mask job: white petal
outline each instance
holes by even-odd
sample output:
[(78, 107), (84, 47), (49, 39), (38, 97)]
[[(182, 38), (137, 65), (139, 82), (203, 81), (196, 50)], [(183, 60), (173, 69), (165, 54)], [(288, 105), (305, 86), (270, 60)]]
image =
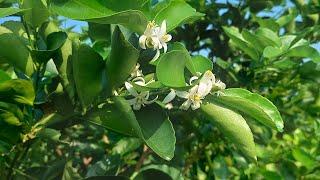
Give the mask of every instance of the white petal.
[(137, 100), (136, 98), (132, 98), (134, 99), (130, 99), (126, 101), (131, 105), (132, 105), (136, 104)]
[(133, 105), (133, 109), (136, 110), (140, 110), (141, 108), (141, 104), (139, 103), (137, 103)]
[(167, 51), (167, 44), (166, 43), (162, 43), (162, 45), (164, 49), (164, 53), (168, 52)]
[(137, 92), (130, 83), (126, 82), (125, 81), (125, 86), (127, 90), (128, 90), (130, 94), (134, 96), (138, 96), (138, 93)]
[(140, 36), (139, 40), (139, 44), (142, 49), (146, 49), (146, 45), (145, 47), (147, 37), (145, 35), (141, 35), (143, 36)]
[(138, 85), (143, 86), (145, 86), (145, 82), (144, 78), (140, 77), (137, 77), (135, 78), (131, 81)]
[(198, 79), (198, 77), (196, 76), (194, 76), (190, 78), (189, 83), (191, 85), (194, 83), (192, 82)]
[(193, 87), (189, 90), (190, 95), (191, 94), (196, 94), (198, 90), (198, 87), (200, 86), (197, 85)]
[(172, 36), (169, 34), (167, 34), (164, 36), (165, 42), (168, 42), (172, 40)]
[(197, 101), (193, 103), (192, 102), (191, 108), (192, 110), (196, 110), (196, 109), (200, 108), (201, 104), (201, 101)]
[(159, 41), (158, 37), (153, 37), (155, 36), (151, 37), (153, 46), (153, 49), (161, 49), (162, 47), (160, 40)]
[(187, 110), (188, 110), (192, 102), (190, 101), (192, 100), (188, 100), (184, 102), (180, 107), (180, 109)]
[(212, 89), (212, 84), (213, 86), (212, 82), (207, 83), (201, 82), (200, 81), (199, 86), (198, 91), (197, 91), (199, 95), (199, 96), (204, 97), (210, 93)]
[(175, 90), (172, 89), (168, 95), (166, 96), (162, 102), (162, 103), (166, 104), (170, 102), (176, 97), (176, 93)]
[(150, 95), (149, 91), (144, 91), (143, 93), (142, 91), (140, 95), (143, 97), (144, 97), (145, 100), (148, 100), (149, 99), (149, 95)]
[(188, 99), (189, 95), (189, 92), (183, 91), (176, 91), (176, 95), (181, 98)]
[(149, 62), (153, 62), (157, 60), (160, 56), (160, 50), (158, 48), (157, 51), (155, 55), (151, 61)]
[(163, 20), (162, 24), (161, 25), (161, 33), (160, 31), (161, 35), (165, 35), (166, 33), (166, 20)]

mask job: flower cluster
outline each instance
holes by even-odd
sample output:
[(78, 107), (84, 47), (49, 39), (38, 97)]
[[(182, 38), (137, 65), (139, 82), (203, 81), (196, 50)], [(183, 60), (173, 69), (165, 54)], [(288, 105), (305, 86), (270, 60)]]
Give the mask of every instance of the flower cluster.
[(140, 46), (142, 49), (153, 48), (155, 51), (156, 49), (156, 54), (152, 60), (150, 61), (152, 62), (158, 59), (160, 55), (160, 49), (164, 48), (164, 53), (167, 52), (167, 42), (169, 42), (172, 38), (172, 36), (166, 32), (166, 21), (164, 20), (161, 25), (161, 27), (158, 26), (155, 22), (156, 21), (149, 22), (145, 31), (143, 35), (141, 37), (140, 35), (139, 42)]
[[(169, 103), (177, 96), (187, 100), (179, 107), (184, 110), (188, 110), (191, 106), (192, 111), (193, 110), (199, 109), (202, 102), (202, 101), (205, 97), (206, 96), (211, 93), (216, 93), (219, 95), (220, 90), (222, 90), (226, 88), (226, 86), (222, 81), (218, 80), (216, 80), (215, 75), (210, 71), (206, 71), (200, 80), (198, 82), (199, 77), (195, 76), (190, 79), (189, 85), (193, 85), (193, 87), (188, 91), (179, 91), (171, 90), (171, 92), (167, 95), (163, 101), (164, 105)], [(196, 80), (197, 84), (194, 83)]]
[[(140, 86), (145, 86), (155, 81), (153, 79), (146, 83), (142, 72), (139, 68), (140, 66), (141, 65), (137, 64), (134, 70), (131, 74), (131, 76), (125, 84), (125, 87), (130, 94), (130, 95), (134, 97), (127, 102), (131, 105), (132, 105), (134, 110), (140, 110), (143, 106), (151, 104), (155, 102), (158, 98), (158, 96), (156, 96), (153, 100), (149, 100), (150, 96), (150, 92), (148, 91), (144, 91), (140, 92), (134, 88), (133, 84)], [(132, 82), (127, 82), (130, 81)]]
[[(215, 75), (210, 71), (206, 71), (203, 75), (199, 72), (198, 76), (193, 76), (190, 80), (188, 85), (193, 87), (187, 91), (178, 91), (172, 89), (170, 93), (164, 98), (163, 103), (167, 105), (165, 106), (169, 109), (173, 107), (170, 102), (173, 101), (176, 96), (187, 100), (180, 106), (180, 109), (187, 110), (191, 107), (192, 111), (200, 108), (203, 99), (209, 94), (215, 93), (219, 95), (221, 90), (225, 89), (226, 85), (222, 82), (220, 80), (216, 80)], [(156, 81), (153, 79), (146, 83), (142, 72), (139, 64), (137, 64), (130, 77), (125, 83), (125, 87), (129, 93), (133, 98), (128, 100), (128, 103), (133, 106), (133, 110), (140, 110), (144, 106), (155, 102), (158, 98), (158, 96), (151, 100), (149, 100), (150, 96), (150, 92), (145, 90), (143, 91), (139, 91), (141, 90), (138, 86), (142, 87), (154, 82)], [(163, 47), (165, 53), (167, 50), (167, 43), (172, 39), (171, 35), (166, 33), (166, 21), (164, 20), (160, 27), (153, 21), (149, 22), (143, 35), (139, 39), (140, 48), (144, 49), (151, 48), (157, 51), (155, 57), (151, 60), (152, 62), (158, 59), (160, 55), (160, 51)]]

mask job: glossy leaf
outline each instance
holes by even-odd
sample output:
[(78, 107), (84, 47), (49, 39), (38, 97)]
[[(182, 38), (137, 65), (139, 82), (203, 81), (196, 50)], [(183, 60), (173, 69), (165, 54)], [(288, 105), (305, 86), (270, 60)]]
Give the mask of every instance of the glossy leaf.
[(199, 55), (195, 56), (193, 56), (192, 59), (193, 64), (196, 70), (196, 72), (199, 72), (203, 74), (204, 73), (209, 70), (210, 71), (212, 71), (213, 67), (213, 62), (209, 59), (203, 56)]
[(315, 49), (309, 46), (296, 46), (298, 47), (294, 47), (288, 50), (285, 54), (286, 57), (300, 57), (309, 58), (316, 63), (320, 62), (320, 53)]
[(266, 125), (279, 131), (283, 131), (283, 121), (280, 114), (275, 105), (266, 98), (260, 95), (255, 93), (251, 93), (251, 92), (244, 89), (236, 88), (231, 88), (223, 91), (223, 95), (215, 98), (215, 100), (225, 105), (243, 112), (255, 119)]
[[(83, 0), (71, 0), (67, 1), (53, 0), (50, 5), (52, 11), (58, 14), (72, 19), (81, 20), (102, 24), (120, 24), (130, 29), (140, 33), (143, 33), (147, 24), (147, 19), (141, 11), (132, 9), (119, 9), (118, 4), (113, 5), (114, 3), (107, 7), (103, 6), (98, 0), (89, 0), (91, 1)], [(124, 0), (123, 4), (127, 4)], [(110, 3), (106, 2), (107, 6)]]
[[(197, 75), (197, 71), (194, 64), (193, 60), (190, 55), (186, 56), (188, 57), (186, 61), (186, 67), (190, 72), (193, 75)], [(172, 45), (171, 49), (174, 50), (179, 50), (183, 51), (188, 54), (190, 53), (188, 51), (182, 43), (178, 42), (174, 42)]]
[[(174, 180), (182, 180), (183, 178), (182, 173), (177, 169), (164, 164), (162, 165), (149, 165), (145, 167), (141, 168), (141, 170), (132, 175), (131, 179), (149, 179), (145, 176), (147, 176), (150, 178), (151, 178), (149, 175), (159, 178), (157, 175), (158, 173), (160, 174), (164, 173), (167, 174), (162, 176), (168, 177), (167, 176)], [(152, 173), (152, 172), (157, 172), (153, 174)]]
[(309, 169), (313, 169), (317, 164), (316, 160), (309, 154), (303, 150), (299, 148), (296, 148), (292, 150), (292, 154), (295, 159), (301, 163), (301, 164)]
[(13, 8), (9, 7), (10, 8), (0, 8), (0, 18), (1, 18), (15, 14), (26, 10), (24, 9)]
[(174, 88), (185, 87), (186, 85), (184, 74), (184, 70), (186, 65), (186, 62), (189, 56), (185, 51), (178, 50), (174, 50), (167, 53), (160, 57), (159, 62), (157, 65), (156, 70), (157, 77), (160, 82), (166, 86)]
[(21, 124), (21, 120), (23, 120), (23, 114), (22, 112), (17, 105), (8, 103), (5, 103), (0, 101), (0, 119), (1, 119), (5, 122), (11, 125), (16, 126), (20, 126)]
[(167, 24), (167, 30), (168, 32), (185, 23), (196, 20), (205, 15), (203, 14), (198, 12), (189, 5), (186, 2), (177, 0), (174, 0), (169, 2), (169, 4), (159, 11), (155, 17), (154, 16), (155, 21), (159, 24), (161, 24), (163, 20), (166, 20)]
[(228, 35), (230, 39), (234, 42), (236, 46), (246, 53), (246, 54), (252, 58), (252, 59), (257, 60), (259, 59), (259, 55), (257, 51), (247, 42), (243, 39), (242, 35), (240, 34), (238, 29), (234, 27), (223, 27), (224, 32)]
[[(0, 26), (0, 46), (3, 48), (0, 48), (0, 61), (8, 63), (23, 72), (30, 76), (33, 72), (34, 71), (33, 66), (33, 62), (29, 50), (24, 42), (21, 38), (14, 34), (8, 29)], [(14, 47), (16, 48), (11, 48)]]
[(93, 50), (93, 49), (86, 45), (80, 45), (79, 48), (74, 51), (73, 56), (73, 73), (77, 92), (81, 102), (84, 109), (95, 100), (96, 100), (98, 96), (101, 92), (103, 88), (102, 80), (104, 73), (104, 62), (101, 56)]
[(110, 55), (106, 62), (106, 71), (109, 88), (110, 89), (115, 89), (121, 86), (127, 79), (135, 68), (137, 61), (139, 57), (139, 51), (125, 39), (123, 35), (118, 26), (117, 26), (114, 31), (113, 33), (111, 49)]
[(44, 4), (42, 0), (24, 0), (22, 4), (22, 7), (26, 9), (31, 9), (24, 13), (24, 19), (31, 25), (35, 28), (40, 26), (41, 24), (47, 20), (50, 14), (45, 4)]
[(53, 57), (54, 53), (56, 53), (57, 50), (62, 47), (65, 42), (67, 38), (67, 34), (63, 32), (54, 32), (50, 34), (49, 34), (46, 39), (47, 50), (33, 50), (33, 53), (38, 61), (41, 62), (46, 62), (51, 58)]
[(121, 98), (117, 98), (115, 97), (107, 104), (103, 105), (102, 107), (97, 109), (93, 111), (88, 114), (88, 118), (91, 122), (95, 123), (119, 133), (132, 136), (141, 137), (142, 137), (141, 131), (138, 123), (130, 105), (127, 103), (125, 99)]
[(169, 160), (173, 158), (175, 146), (176, 138), (175, 140), (174, 130), (171, 123), (168, 118), (160, 107), (156, 106), (148, 106), (135, 113), (133, 112), (131, 107), (124, 98), (117, 97), (113, 97), (108, 103), (97, 109), (88, 114), (88, 118), (92, 123), (101, 125), (116, 132), (141, 138), (154, 152), (164, 159)]
[(264, 41), (269, 45), (274, 45), (272, 46), (280, 47), (281, 45), (282, 44), (280, 39), (276, 32), (274, 32), (271, 30), (267, 28), (258, 28), (256, 32), (256, 35)]
[(256, 153), (253, 135), (248, 125), (243, 117), (238, 113), (222, 105), (212, 102), (203, 103), (200, 109), (203, 115), (210, 121), (217, 126), (220, 131), (240, 149), (244, 154), (244, 155), (253, 160), (256, 160)]
[(32, 83), (30, 81), (18, 79), (13, 79), (15, 80), (9, 80), (4, 82), (0, 84), (0, 101), (10, 102), (15, 103), (19, 103), (29, 105), (33, 105), (33, 103), (35, 98), (35, 94)]
[(269, 58), (273, 58), (277, 57), (283, 53), (283, 52), (280, 48), (269, 46), (267, 47), (263, 50), (263, 57)]
[(156, 153), (161, 157), (166, 160), (171, 160), (174, 155), (176, 139), (175, 136), (175, 132), (171, 123), (165, 112), (157, 105), (149, 105), (140, 110), (135, 112), (138, 121), (145, 141), (148, 146)]

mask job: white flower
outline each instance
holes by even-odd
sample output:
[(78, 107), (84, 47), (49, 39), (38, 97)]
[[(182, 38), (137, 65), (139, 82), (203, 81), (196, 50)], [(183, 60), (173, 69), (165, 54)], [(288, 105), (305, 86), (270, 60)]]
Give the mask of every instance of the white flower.
[[(219, 80), (216, 81), (214, 74), (210, 71), (206, 71), (199, 81), (196, 81), (200, 78), (198, 76), (194, 76), (190, 79), (189, 84), (194, 86), (195, 80), (197, 84), (187, 92), (185, 91), (176, 91), (173, 89), (171, 89), (170, 93), (166, 96), (162, 102), (163, 103), (169, 105), (167, 104), (174, 100), (173, 99), (177, 96), (181, 98), (188, 99), (181, 106), (180, 108), (185, 110), (189, 109), (190, 105), (193, 110), (194, 110), (199, 108), (204, 98), (213, 91), (219, 95), (220, 90), (225, 89), (226, 85), (222, 82)], [(201, 74), (198, 75), (201, 76)]]
[(213, 88), (214, 91), (219, 91), (225, 89), (226, 87), (225, 83), (221, 82), (223, 81), (218, 80), (214, 83)]
[(149, 101), (149, 95), (150, 95), (149, 91), (145, 91), (138, 93), (130, 83), (126, 82), (125, 81), (125, 86), (128, 91), (134, 98), (129, 100), (127, 100), (130, 105), (132, 105), (134, 110), (140, 110), (142, 106), (144, 106), (150, 104), (151, 104), (157, 100), (158, 96), (154, 99)]
[(165, 54), (167, 51), (167, 42), (169, 42), (172, 38), (172, 36), (166, 32), (166, 21), (164, 20), (161, 25), (161, 27), (160, 27), (153, 21), (148, 23), (147, 27), (143, 35), (141, 37), (140, 35), (139, 42), (141, 49), (152, 48), (157, 51), (154, 57), (151, 61), (152, 62), (153, 62), (159, 58), (160, 54), (160, 49), (162, 49), (163, 47)]
[(135, 67), (135, 68), (131, 74), (131, 78), (142, 77), (143, 75), (142, 70), (138, 69), (140, 68), (140, 64), (138, 62)]
[(186, 110), (187, 110), (191, 107), (192, 110), (196, 110), (196, 109), (200, 108), (202, 101), (205, 97), (205, 96), (209, 94), (210, 90), (208, 93), (207, 87), (204, 86), (200, 87), (199, 85), (195, 85), (195, 86), (191, 88), (188, 92), (184, 91), (177, 91), (176, 94), (177, 96), (182, 98), (187, 99), (180, 107), (181, 109)]
[(155, 22), (156, 21), (151, 21), (153, 22), (149, 22), (144, 33), (139, 39), (139, 44), (142, 49), (146, 49), (147, 47), (149, 48), (158, 49), (158, 47), (160, 43), (158, 38), (157, 37), (155, 29), (157, 26)]
[(166, 29), (166, 21), (164, 20), (161, 25), (161, 27), (157, 27), (155, 28), (155, 32), (159, 41), (159, 49), (164, 49), (164, 52), (167, 52), (167, 42), (169, 42), (172, 38), (173, 37), (169, 34), (167, 34)]

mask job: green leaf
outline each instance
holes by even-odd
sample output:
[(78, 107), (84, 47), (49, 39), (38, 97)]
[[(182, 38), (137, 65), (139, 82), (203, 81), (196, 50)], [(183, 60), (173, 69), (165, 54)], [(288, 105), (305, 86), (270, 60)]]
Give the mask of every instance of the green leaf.
[(57, 51), (58, 49), (62, 47), (65, 42), (67, 38), (67, 34), (64, 32), (54, 32), (50, 34), (49, 34), (46, 39), (47, 50), (32, 50), (33, 53), (36, 58), (39, 62), (46, 62), (53, 57), (53, 56)]
[(118, 26), (117, 26), (113, 32), (111, 50), (110, 55), (106, 62), (106, 73), (109, 87), (108, 88), (113, 90), (121, 86), (127, 79), (130, 75), (134, 69), (138, 60), (139, 56), (139, 51), (125, 39), (123, 35)]
[(73, 57), (73, 73), (77, 92), (82, 105), (84, 109), (96, 99), (103, 89), (103, 85), (102, 83), (104, 72), (104, 62), (101, 56), (93, 50), (93, 49), (86, 45), (80, 45), (79, 48), (74, 50)]
[(113, 97), (108, 103), (97, 109), (89, 113), (87, 117), (92, 123), (101, 125), (116, 132), (124, 134), (141, 138), (154, 152), (164, 159), (169, 160), (173, 158), (175, 146), (176, 138), (175, 140), (174, 130), (171, 123), (164, 112), (160, 107), (156, 105), (152, 106), (150, 105), (136, 112), (136, 117), (131, 107), (126, 100), (120, 97)]
[(3, 153), (9, 153), (9, 152), (13, 145), (15, 145), (20, 139), (21, 127), (9, 125), (5, 122), (2, 121), (2, 119), (0, 119), (0, 127), (6, 127), (4, 128), (0, 128), (0, 155), (3, 155)]
[(286, 25), (294, 20), (298, 14), (297, 10), (295, 9), (289, 9), (289, 14), (282, 16), (275, 21), (279, 24), (280, 28), (281, 27)]
[(316, 63), (320, 62), (320, 55), (318, 51), (312, 47), (307, 45), (308, 46), (300, 46), (294, 47), (288, 50), (284, 55), (287, 57), (298, 57), (307, 58), (311, 58), (312, 61)]
[(21, 120), (23, 120), (23, 114), (22, 112), (17, 105), (8, 103), (5, 103), (0, 101), (0, 119), (1, 119), (5, 122), (11, 125), (16, 126), (20, 126), (21, 124)]
[(23, 8), (28, 9), (32, 9), (30, 10), (29, 10), (24, 13), (24, 19), (31, 25), (35, 28), (40, 26), (41, 24), (47, 20), (50, 14), (46, 6), (43, 2), (42, 0), (24, 0), (22, 6)]
[(243, 112), (267, 126), (268, 126), (282, 132), (283, 128), (283, 121), (279, 112), (274, 104), (266, 98), (260, 95), (255, 93), (251, 93), (251, 92), (244, 89), (236, 88), (231, 88), (223, 91), (223, 95), (215, 98), (214, 99), (219, 102), (225, 105)]
[[(112, 1), (107, 2), (106, 0), (106, 5), (111, 5), (107, 7), (103, 6), (98, 0), (71, 0), (65, 1), (57, 0), (53, 0), (50, 5), (50, 9), (54, 12), (58, 14), (72, 19), (88, 21), (89, 22), (93, 22), (101, 24), (120, 24), (130, 29), (140, 33), (143, 33), (146, 27), (147, 23), (147, 19), (141, 11), (132, 9), (123, 9), (119, 10), (119, 2), (108, 4)], [(131, 2), (128, 0), (123, 2), (124, 5)]]
[(223, 29), (225, 32), (229, 37), (235, 44), (235, 45), (243, 51), (254, 60), (258, 60), (259, 59), (259, 55), (257, 51), (249, 43), (243, 39), (242, 35), (240, 34), (238, 29), (234, 27), (225, 27), (224, 25)]
[(140, 125), (141, 130), (143, 134), (143, 137), (147, 145), (157, 154), (162, 158), (166, 160), (170, 160), (173, 158), (174, 154), (176, 140), (175, 136), (175, 132), (171, 123), (165, 112), (162, 110), (160, 106), (154, 104), (147, 106), (140, 110), (135, 112), (138, 121)]
[(194, 63), (188, 51), (182, 43), (178, 42), (174, 42), (172, 45), (172, 48), (170, 49), (175, 50), (181, 50), (185, 52), (187, 54), (188, 54), (186, 62), (186, 68), (190, 71), (192, 75), (197, 75), (197, 71), (196, 71)]
[(48, 128), (44, 128), (43, 130), (39, 132), (40, 133), (36, 135), (40, 138), (42, 138), (46, 140), (50, 140), (55, 142), (59, 141), (59, 139), (61, 135), (60, 131), (54, 129)]
[[(164, 164), (162, 165), (157, 165), (151, 164), (153, 165), (149, 165), (140, 169), (140, 171), (132, 175), (131, 179), (139, 179), (143, 178), (147, 179), (147, 177), (145, 176), (151, 177), (148, 175), (153, 175), (159, 178), (156, 174), (160, 174), (164, 173), (168, 176), (163, 175), (166, 177), (169, 176), (171, 179), (176, 180), (182, 180), (184, 179), (181, 172), (177, 169)], [(154, 174), (151, 174), (152, 172), (156, 172), (154, 171), (159, 171)]]
[(256, 35), (260, 37), (259, 38), (267, 44), (272, 46), (281, 47), (282, 43), (281, 40), (277, 34), (277, 33), (267, 28), (258, 28), (256, 32)]
[[(72, 39), (71, 41), (70, 36), (69, 36), (61, 47), (56, 53), (53, 57), (56, 66), (60, 76), (62, 80), (62, 84), (64, 89), (68, 94), (71, 100), (74, 102), (76, 89), (72, 71), (73, 65), (72, 60), (76, 54), (74, 56), (72, 52), (75, 51), (76, 53), (77, 44), (72, 42), (72, 40), (78, 42), (77, 38)], [(49, 22), (42, 25), (39, 31), (39, 32), (45, 40), (49, 35), (54, 33), (57, 32), (61, 32), (61, 31), (53, 22)]]
[(15, 14), (19, 12), (25, 11), (27, 9), (22, 9), (14, 8), (8, 7), (10, 8), (0, 8), (0, 18), (1, 18)]
[(219, 130), (241, 150), (244, 154), (244, 155), (253, 160), (256, 160), (256, 153), (253, 135), (250, 129), (245, 120), (241, 115), (236, 112), (216, 103), (212, 101), (201, 105), (200, 109), (203, 115), (209, 120), (217, 126)]
[(3, 81), (4, 82), (11, 79), (11, 78), (7, 73), (2, 70), (0, 70), (0, 85)]
[(283, 52), (280, 48), (269, 46), (267, 47), (263, 50), (263, 57), (269, 58), (273, 58), (277, 57), (283, 53)]
[(296, 148), (292, 150), (292, 154), (295, 159), (300, 162), (301, 162), (301, 164), (309, 169), (313, 169), (317, 164), (316, 160), (309, 154), (300, 148)]
[(119, 133), (131, 136), (142, 137), (141, 131), (138, 123), (130, 105), (126, 102), (126, 100), (119, 97), (114, 97), (111, 101), (99, 108), (93, 111), (88, 114), (88, 119), (95, 124), (98, 124)]
[(90, 23), (89, 21), (88, 26), (88, 34), (90, 38), (94, 41), (102, 41), (106, 42), (107, 45), (110, 45), (111, 43), (111, 26), (109, 25), (104, 24)]
[[(24, 42), (21, 38), (14, 34), (8, 29), (0, 26), (0, 48), (0, 57), (0, 61), (8, 63), (26, 74), (30, 76), (33, 72), (33, 70), (34, 72), (32, 59), (29, 50)], [(16, 48), (11, 48), (14, 47)]]
[(278, 23), (273, 19), (265, 19), (254, 16), (254, 18), (253, 19), (259, 23), (257, 24), (261, 25), (259, 26), (263, 28), (268, 28), (275, 32), (278, 32), (280, 27)]
[(152, 169), (148, 169), (140, 172), (133, 180), (147, 180), (154, 179), (169, 180), (173, 180), (169, 175), (164, 172), (160, 170), (151, 168)]
[(189, 54), (184, 51), (178, 50), (174, 50), (167, 53), (160, 57), (159, 62), (157, 65), (156, 70), (156, 74), (159, 81), (166, 86), (174, 88), (185, 87), (186, 85), (184, 74), (184, 70), (186, 65), (186, 62), (189, 57)]
[(203, 14), (198, 12), (189, 5), (186, 2), (177, 0), (172, 0), (167, 6), (160, 10), (154, 18), (156, 22), (156, 23), (160, 25), (165, 19), (167, 23), (167, 32), (168, 32), (185, 23), (187, 23), (198, 19), (205, 15)]
[(72, 167), (72, 161), (70, 161), (66, 163), (65, 166), (62, 177), (61, 179), (64, 180), (79, 179), (82, 177), (78, 174), (76, 169)]
[(128, 138), (123, 138), (117, 142), (113, 148), (112, 149), (112, 154), (120, 154), (122, 156), (135, 150), (140, 147), (142, 143), (141, 139), (137, 138), (133, 138), (132, 137)]
[(213, 62), (209, 59), (203, 56), (199, 55), (195, 56), (193, 56), (192, 59), (193, 64), (196, 70), (196, 72), (199, 72), (203, 74), (204, 73), (207, 71), (212, 71), (213, 67)]
[(4, 82), (0, 84), (0, 101), (10, 102), (15, 103), (19, 103), (23, 104), (30, 105), (32, 106), (35, 98), (35, 94), (33, 86), (31, 82), (26, 80), (16, 79), (12, 80), (9, 80)]

